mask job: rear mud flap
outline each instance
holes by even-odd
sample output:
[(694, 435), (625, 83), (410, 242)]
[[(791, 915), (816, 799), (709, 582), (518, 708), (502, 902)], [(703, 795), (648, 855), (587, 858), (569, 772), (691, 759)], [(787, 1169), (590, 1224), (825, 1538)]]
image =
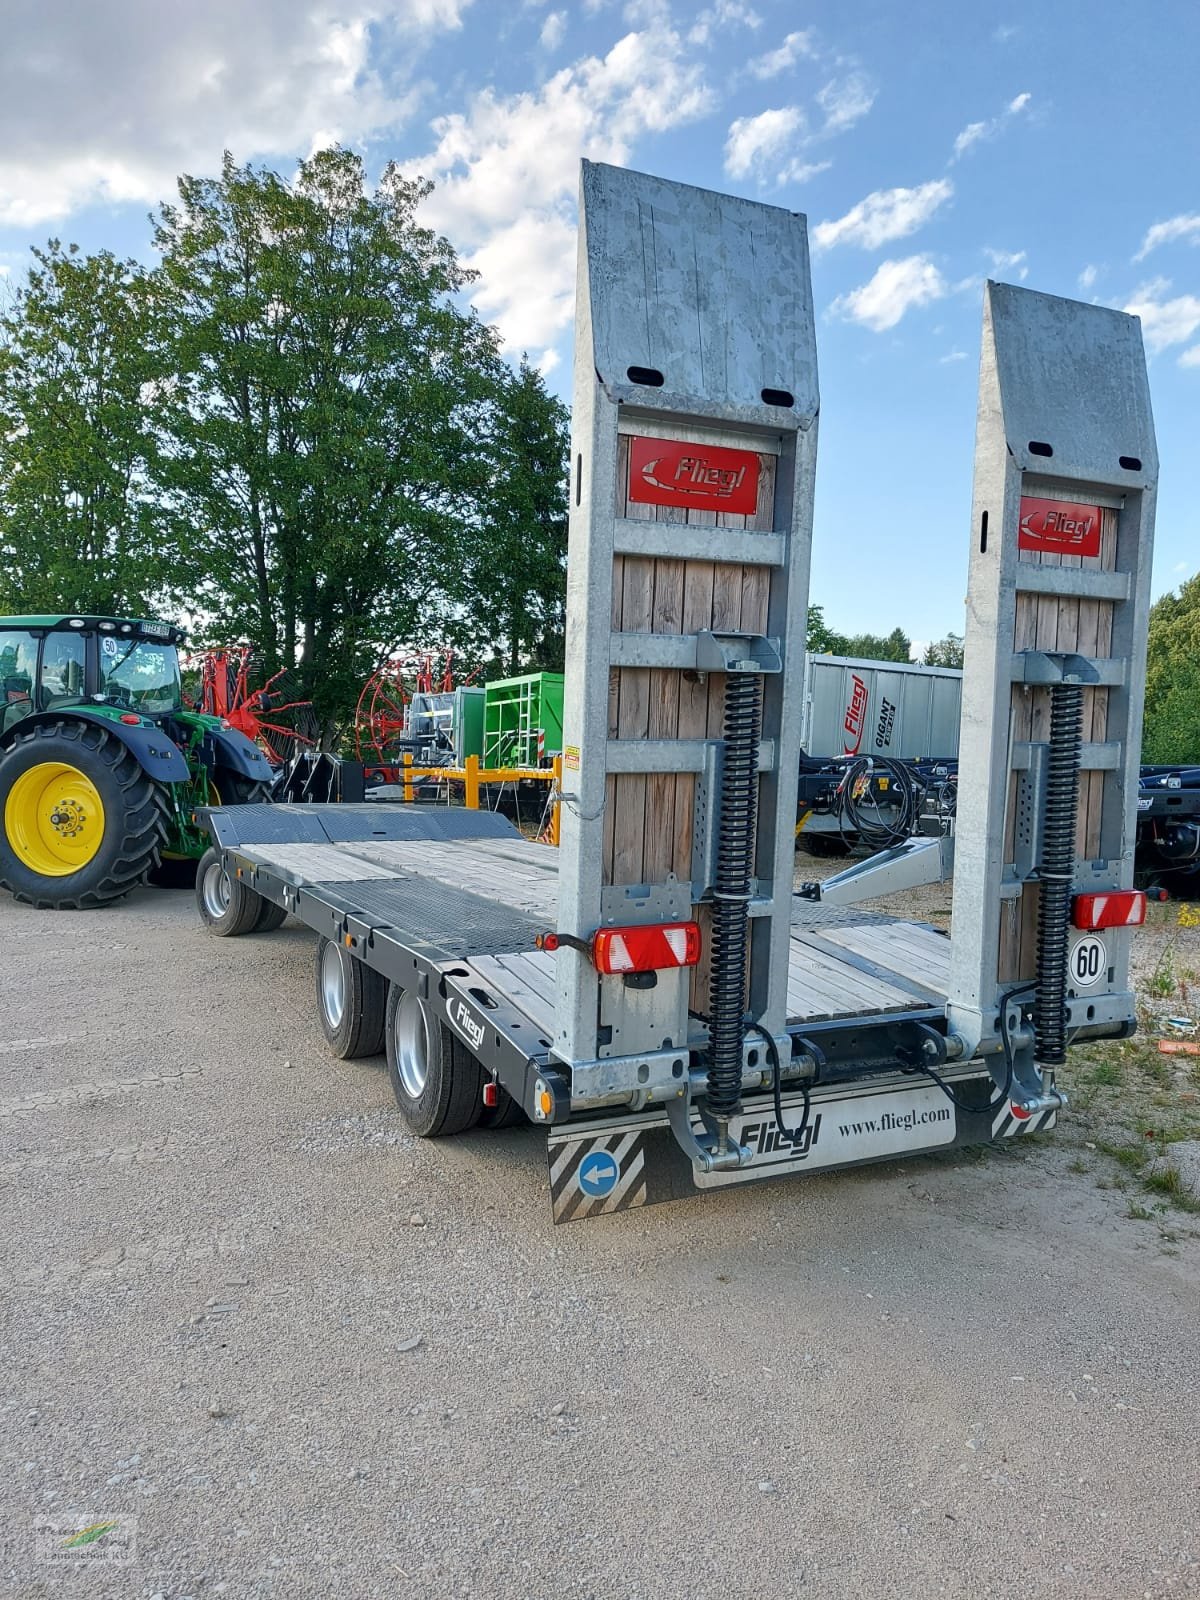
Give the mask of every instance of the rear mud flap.
[[(808, 1126), (798, 1143), (782, 1138), (771, 1099), (749, 1102), (730, 1127), (734, 1137), (754, 1153), (747, 1166), (713, 1173), (698, 1172), (676, 1142), (661, 1111), (596, 1119), (552, 1129), (547, 1139), (553, 1219), (557, 1224), (683, 1198), (698, 1191), (798, 1173), (859, 1166), (966, 1144), (980, 1144), (1053, 1128), (1057, 1116), (1053, 1110), (1023, 1119), (1008, 1104), (994, 1112), (987, 1109), (994, 1088), (989, 1077), (961, 1075), (954, 1082), (956, 1097), (979, 1109), (957, 1109), (934, 1084), (911, 1082), (830, 1087), (813, 1093)], [(797, 1130), (804, 1110), (800, 1094), (783, 1095), (785, 1128)]]

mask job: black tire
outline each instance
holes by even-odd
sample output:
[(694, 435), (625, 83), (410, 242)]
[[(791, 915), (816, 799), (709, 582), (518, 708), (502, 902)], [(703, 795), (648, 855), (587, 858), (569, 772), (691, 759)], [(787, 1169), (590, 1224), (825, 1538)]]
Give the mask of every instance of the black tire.
[[(52, 724), (42, 724), (19, 736), (0, 760), (0, 885), (22, 902), (44, 909), (88, 909), (110, 904), (145, 882), (167, 841), (172, 807), (167, 790), (145, 773), (136, 758), (120, 740), (96, 723), (66, 717)], [(40, 765), (68, 767), (83, 775), (99, 797), (103, 810), (103, 827), (98, 848), (84, 866), (60, 876), (41, 872), (20, 859), (8, 830), (23, 825), (9, 815), (9, 799), (18, 780)]]
[(201, 919), (212, 932), (223, 937), (239, 936), (254, 931), (257, 925), (263, 898), (237, 878), (231, 876), (225, 871), (219, 850), (210, 847), (202, 857), (197, 869), (195, 897)]
[(495, 1108), (484, 1106), (478, 1122), (479, 1127), (490, 1130), (500, 1130), (515, 1126), (526, 1124), (528, 1119), (520, 1104), (505, 1090), (498, 1086), (499, 1101)]
[(213, 775), (212, 784), (216, 792), (215, 802), (227, 806), (267, 802), (272, 798), (273, 783), (249, 778), (225, 768), (218, 768)]
[(384, 1048), (388, 983), (384, 978), (337, 943), (323, 937), (318, 940), (315, 967), (317, 1008), (322, 1030), (332, 1052), (341, 1059), (353, 1059), (380, 1054)]
[(198, 863), (195, 859), (172, 857), (165, 857), (149, 873), (148, 882), (157, 887), (169, 889), (189, 889), (195, 887)]
[(267, 933), (277, 930), (284, 922), (288, 914), (284, 907), (278, 905), (264, 897), (260, 896), (261, 904), (258, 917), (253, 930), (257, 933)]
[(386, 1008), (386, 1046), (389, 1077), (402, 1118), (412, 1133), (424, 1138), (445, 1137), (468, 1130), (479, 1122), (482, 1110), (483, 1072), (478, 1062), (415, 993), (390, 984)]
[(820, 858), (840, 858), (849, 855), (851, 847), (847, 841), (838, 835), (823, 833), (809, 833), (803, 829), (797, 836), (797, 846), (803, 853)]

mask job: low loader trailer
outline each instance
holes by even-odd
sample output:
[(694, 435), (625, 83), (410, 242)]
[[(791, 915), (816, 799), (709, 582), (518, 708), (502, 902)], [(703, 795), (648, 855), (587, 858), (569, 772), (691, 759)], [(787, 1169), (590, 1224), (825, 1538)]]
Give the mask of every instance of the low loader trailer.
[(956, 829), (953, 934), (794, 894), (794, 846), (818, 402), (814, 322), (805, 219), (780, 209), (585, 162), (581, 190), (560, 847), (532, 843), (492, 813), (424, 807), (270, 805), (214, 807), (197, 889), (202, 917), (218, 935), (253, 931), (265, 901), (316, 931), (316, 1011), (331, 1048), (343, 1058), (386, 1052), (393, 1090), (408, 1128), (427, 1138), (525, 1119), (546, 1130), (554, 1220), (580, 1219), (741, 1182), (1001, 1140), (1051, 1128), (1066, 1104), (1057, 1076), (1071, 1044), (1134, 1031), (1128, 948), (1145, 901), (1133, 888), (1138, 752), (1157, 460), (1139, 322), (1118, 312), (992, 283), (985, 296)]

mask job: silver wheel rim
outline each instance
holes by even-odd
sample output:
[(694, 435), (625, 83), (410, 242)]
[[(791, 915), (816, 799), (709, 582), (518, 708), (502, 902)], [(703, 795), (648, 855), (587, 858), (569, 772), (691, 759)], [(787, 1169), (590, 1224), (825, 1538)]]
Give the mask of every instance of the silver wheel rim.
[(424, 1005), (416, 994), (407, 990), (398, 1003), (395, 1021), (395, 1047), (397, 1070), (405, 1092), (413, 1100), (419, 1099), (427, 1084), (429, 1056), (429, 1025)]
[(322, 1005), (330, 1026), (335, 1029), (339, 1026), (345, 1011), (346, 995), (345, 977), (340, 947), (329, 941), (322, 951), (320, 977), (320, 990)]
[(227, 913), (230, 899), (230, 884), (227, 874), (221, 862), (217, 861), (210, 864), (204, 875), (202, 892), (205, 908), (214, 919), (221, 919)]

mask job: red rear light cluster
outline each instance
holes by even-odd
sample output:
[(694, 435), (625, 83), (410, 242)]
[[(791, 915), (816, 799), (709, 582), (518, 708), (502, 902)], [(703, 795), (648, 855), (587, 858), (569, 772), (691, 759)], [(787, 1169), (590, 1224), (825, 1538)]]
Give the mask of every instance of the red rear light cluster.
[(592, 943), (592, 959), (597, 970), (604, 974), (615, 975), (694, 966), (700, 961), (701, 937), (698, 923), (688, 922), (602, 929), (595, 934)]
[(1072, 908), (1072, 922), (1077, 929), (1091, 931), (1109, 928), (1141, 926), (1145, 922), (1147, 897), (1143, 891), (1113, 891), (1105, 893), (1093, 893), (1075, 896)]

